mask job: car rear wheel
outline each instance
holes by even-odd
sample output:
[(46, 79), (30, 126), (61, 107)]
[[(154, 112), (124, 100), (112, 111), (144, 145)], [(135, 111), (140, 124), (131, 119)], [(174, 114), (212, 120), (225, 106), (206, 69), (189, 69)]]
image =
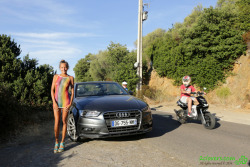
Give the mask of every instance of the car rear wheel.
[(73, 114), (74, 113), (70, 113), (68, 116), (67, 121), (67, 133), (70, 139), (75, 142), (79, 140), (79, 136), (77, 135), (76, 128), (75, 120)]

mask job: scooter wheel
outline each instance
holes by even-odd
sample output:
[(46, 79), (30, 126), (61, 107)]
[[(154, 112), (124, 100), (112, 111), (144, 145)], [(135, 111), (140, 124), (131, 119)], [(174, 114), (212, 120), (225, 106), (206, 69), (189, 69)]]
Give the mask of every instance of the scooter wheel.
[(176, 115), (176, 120), (182, 124), (185, 124), (186, 123), (186, 119), (180, 118), (180, 116)]
[(182, 119), (177, 120), (182, 124), (185, 124), (186, 122), (186, 120)]
[(205, 113), (204, 116), (206, 122), (207, 123), (202, 125), (207, 129), (213, 129), (215, 127), (216, 123), (215, 117), (210, 113)]

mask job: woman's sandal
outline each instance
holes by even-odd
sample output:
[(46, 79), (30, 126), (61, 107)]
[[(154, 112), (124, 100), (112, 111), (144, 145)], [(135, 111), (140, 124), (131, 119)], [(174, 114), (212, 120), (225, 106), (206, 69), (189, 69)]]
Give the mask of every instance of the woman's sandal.
[(54, 149), (54, 153), (57, 153), (58, 152), (59, 144), (60, 143), (55, 143)]
[(64, 150), (64, 146), (65, 148), (64, 142), (62, 142), (61, 141), (60, 146), (58, 150), (58, 152), (63, 152)]

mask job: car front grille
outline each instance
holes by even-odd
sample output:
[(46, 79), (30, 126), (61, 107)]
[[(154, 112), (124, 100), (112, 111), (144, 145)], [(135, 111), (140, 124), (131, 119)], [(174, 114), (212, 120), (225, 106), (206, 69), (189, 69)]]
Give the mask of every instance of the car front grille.
[[(107, 112), (103, 115), (108, 129), (110, 133), (122, 133), (134, 131), (138, 130), (140, 126), (141, 122), (141, 111), (137, 110), (130, 110), (128, 111), (123, 111)], [(137, 119), (137, 125), (126, 126), (118, 127), (112, 127), (111, 125), (111, 121), (118, 120), (125, 120), (127, 119)], [(123, 113), (124, 112), (129, 113), (129, 116), (125, 117), (117, 117), (117, 113), (119, 113), (119, 112)]]

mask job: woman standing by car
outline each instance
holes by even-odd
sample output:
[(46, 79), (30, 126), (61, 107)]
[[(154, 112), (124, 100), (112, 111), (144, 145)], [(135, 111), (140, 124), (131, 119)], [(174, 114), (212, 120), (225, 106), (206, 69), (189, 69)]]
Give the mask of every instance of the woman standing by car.
[[(54, 75), (52, 84), (51, 89), (51, 95), (53, 103), (53, 107), (55, 123), (54, 125), (55, 139), (54, 153), (60, 152), (64, 151), (65, 144), (64, 143), (67, 127), (67, 124), (66, 124), (69, 107), (71, 106), (73, 100), (74, 92), (74, 79), (73, 77), (68, 75), (67, 72), (69, 68), (68, 62), (64, 61), (66, 60), (61, 60), (59, 66), (61, 73), (60, 75), (56, 74)], [(62, 138), (59, 146), (59, 131), (60, 115), (62, 115), (63, 128), (62, 129)], [(69, 87), (71, 87), (71, 95), (69, 92)]]

